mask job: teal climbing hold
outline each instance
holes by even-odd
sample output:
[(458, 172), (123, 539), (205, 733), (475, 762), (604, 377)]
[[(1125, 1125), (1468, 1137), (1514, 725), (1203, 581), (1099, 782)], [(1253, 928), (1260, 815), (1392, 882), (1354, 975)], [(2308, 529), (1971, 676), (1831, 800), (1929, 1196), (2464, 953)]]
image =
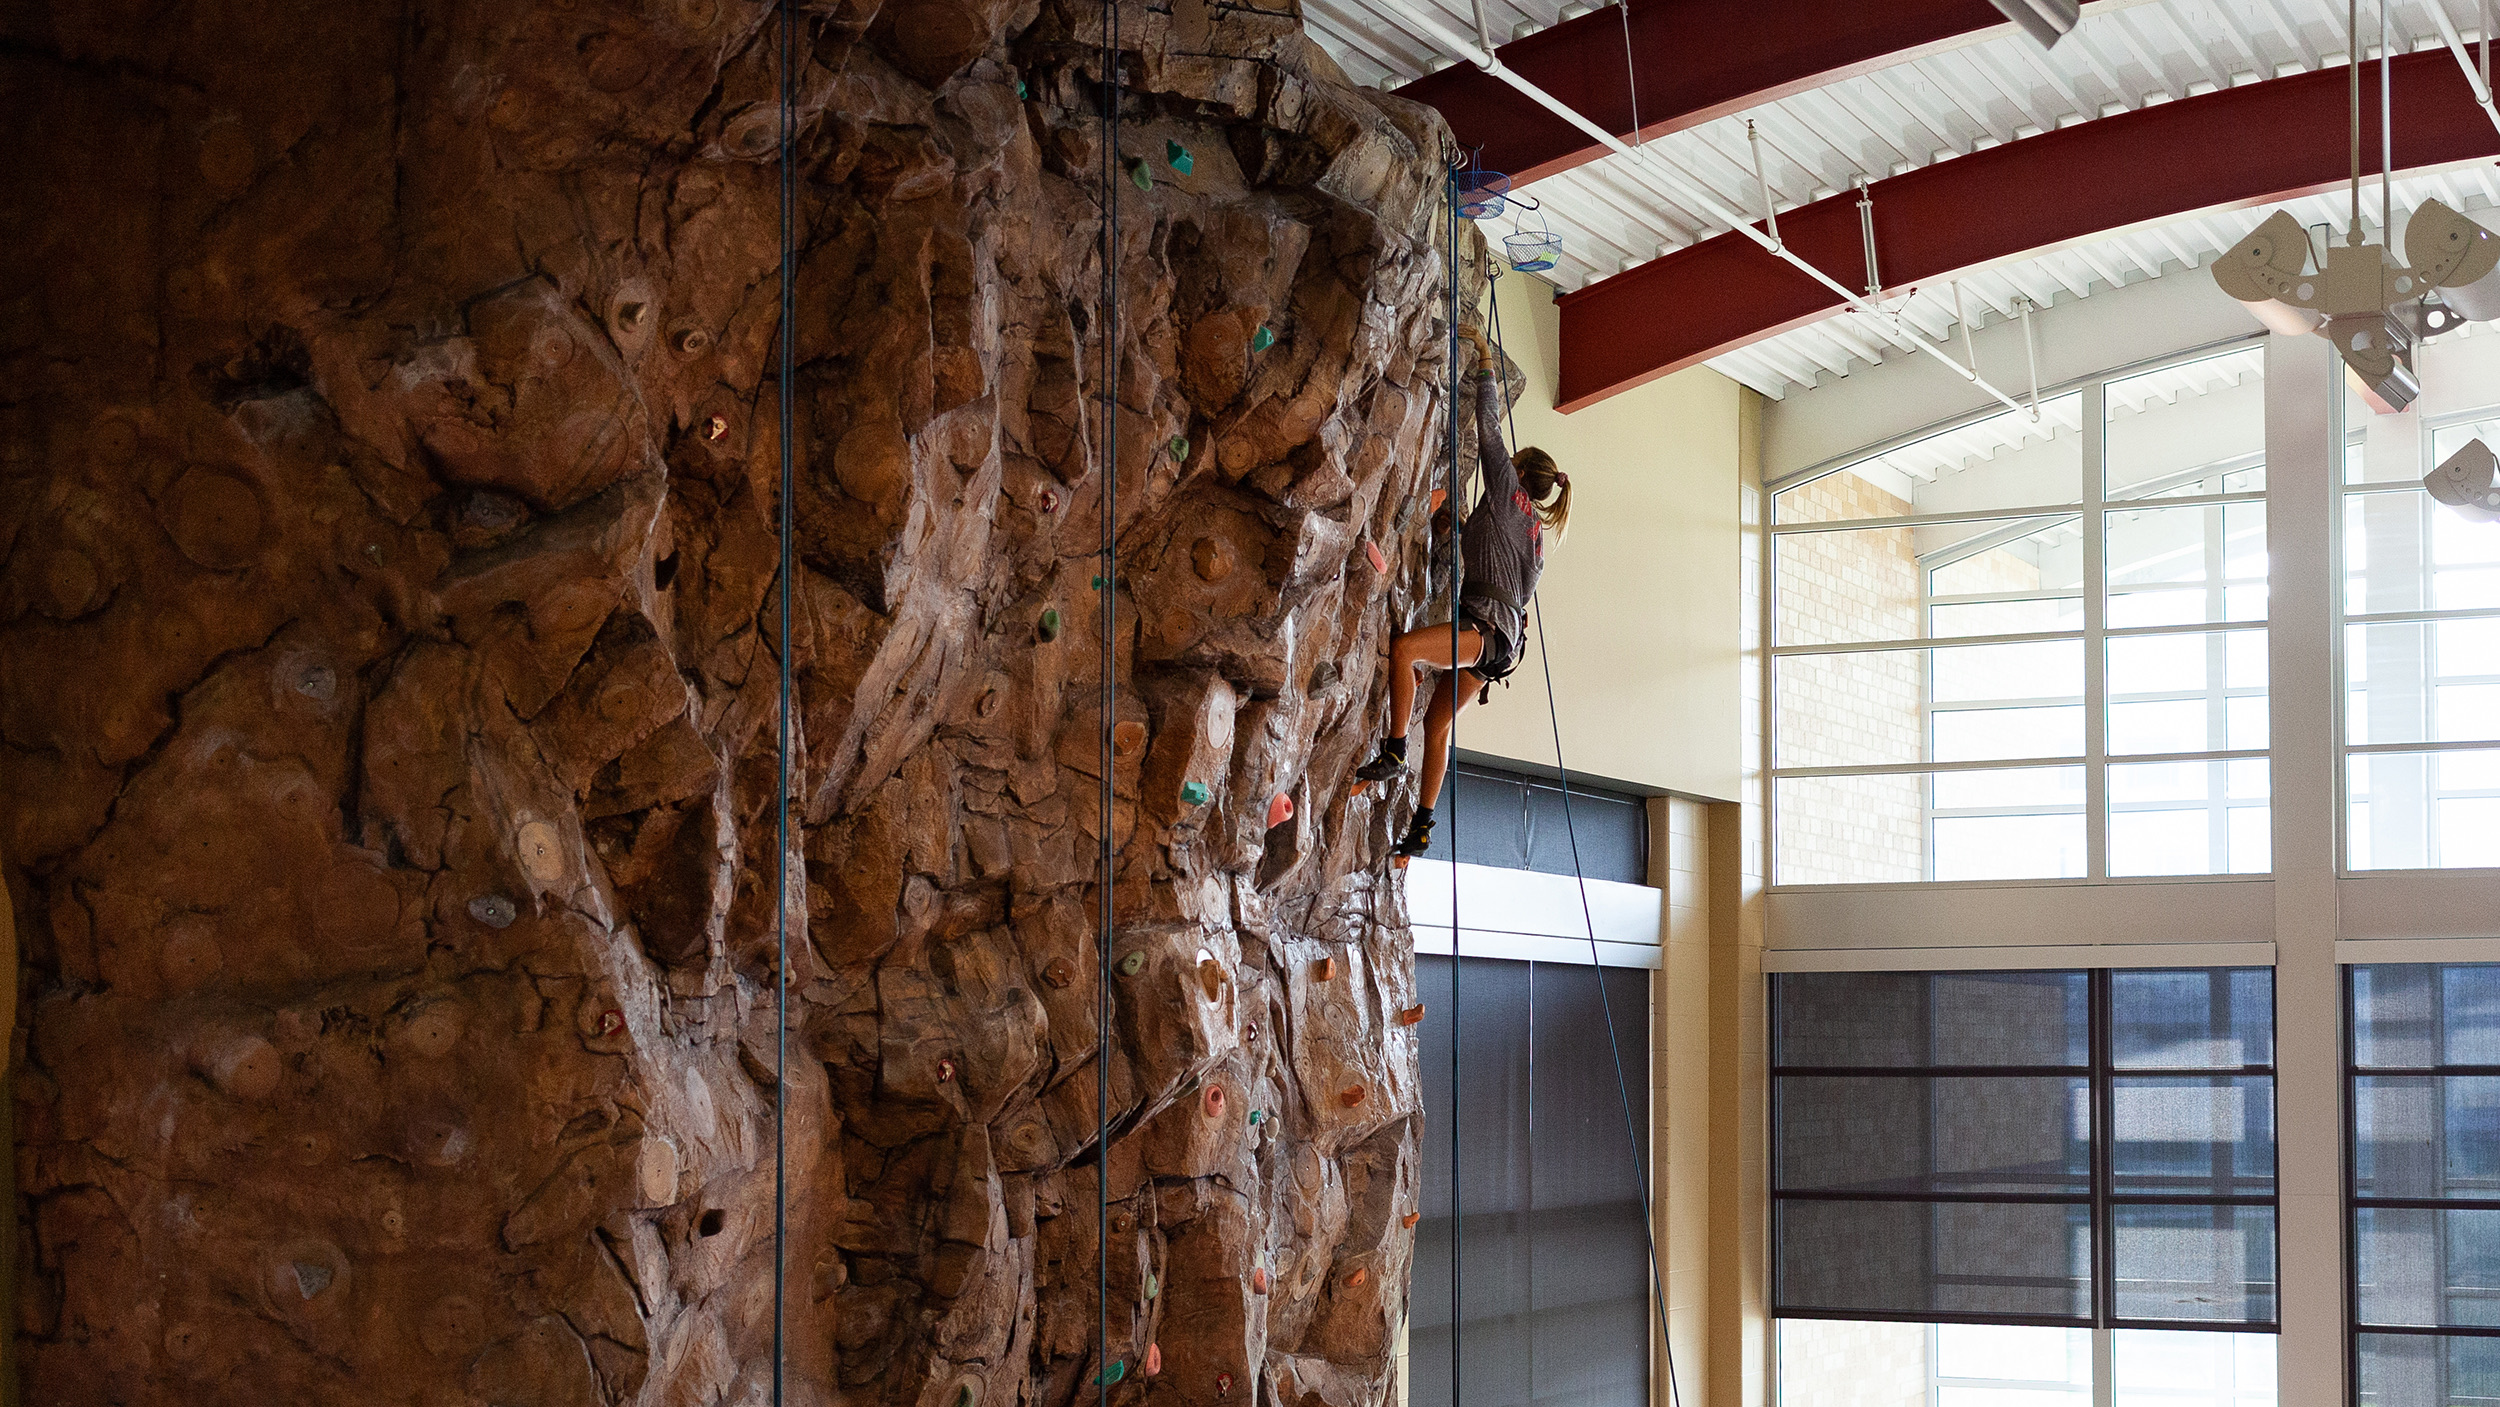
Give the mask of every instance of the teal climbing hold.
[(1124, 1378), (1126, 1369), (1125, 1360), (1114, 1360), (1095, 1380), (1095, 1386), (1107, 1386), (1116, 1384)]
[(1251, 340), (1251, 351), (1262, 352), (1274, 345), (1275, 335), (1269, 327), (1263, 325), (1256, 330)]
[(1129, 159), (1127, 166), (1130, 182), (1142, 191), (1151, 191), (1154, 183), (1153, 176), (1145, 158), (1139, 157)]
[(1016, 89), (1019, 100), (1025, 100), (1030, 96), (1026, 81), (1019, 79), (1016, 85)]
[(1102, 578), (1097, 576), (1094, 580), (1094, 589), (1098, 591), (1102, 590)]
[(1205, 805), (1211, 798), (1211, 792), (1208, 786), (1201, 782), (1187, 782), (1181, 789), (1180, 798), (1185, 804), (1193, 806)]
[(1254, 1126), (1261, 1124), (1264, 1120), (1264, 1111), (1254, 1109), (1249, 1112), (1249, 1123)]
[(1055, 641), (1061, 629), (1061, 614), (1053, 607), (1042, 612), (1037, 627), (1038, 636), (1043, 642)]
[(1131, 952), (1121, 959), (1118, 965), (1118, 971), (1123, 976), (1133, 977), (1141, 971), (1145, 961), (1145, 955), (1141, 952)]
[(1167, 442), (1167, 451), (1175, 461), (1186, 461), (1190, 451), (1189, 441), (1185, 437), (1176, 435)]
[(1187, 149), (1175, 140), (1167, 140), (1166, 149), (1168, 162), (1173, 169), (1180, 174), (1186, 175), (1191, 173), (1193, 168), (1193, 158)]

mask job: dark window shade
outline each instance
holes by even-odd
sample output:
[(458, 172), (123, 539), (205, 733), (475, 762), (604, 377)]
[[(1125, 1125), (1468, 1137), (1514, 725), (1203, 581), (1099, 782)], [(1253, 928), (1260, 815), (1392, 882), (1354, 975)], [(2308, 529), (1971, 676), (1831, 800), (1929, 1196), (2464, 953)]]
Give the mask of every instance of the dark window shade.
[(1562, 790), (1553, 782), (1460, 762), (1451, 768), (1437, 815), (1438, 822), (1428, 858), (1565, 875), (1574, 874), (1572, 839), (1576, 831), (1580, 870), (1588, 878), (1648, 884), (1647, 803), (1640, 797), (1571, 784), (1567, 818)]
[[(1463, 1231), (1460, 1263), (1464, 1398), (1469, 1407), (1648, 1407), (1649, 1281), (1639, 1168), (1648, 1167), (1649, 974), (1643, 970), (1468, 959), (1452, 1002), (1452, 958), (1418, 957), (1417, 988), (1435, 1015), (1420, 1028), (1424, 1107), (1420, 1210), (1410, 1314), (1409, 1395), (1416, 1402), (1451, 1402), (1451, 1135), (1456, 1128)], [(1629, 1151), (1606, 1023), (1608, 1005), (1626, 1063), (1636, 1141)], [(1451, 1099), (1452, 1033), (1463, 1029), (1465, 1053), (1456, 1108)]]
[(2089, 1204), (1783, 1201), (1776, 1217), (1781, 1310), (1790, 1313), (1867, 1313), (1890, 1317), (1937, 1319), (1990, 1319), (2017, 1317), (2035, 1322), (2090, 1323), (2091, 1310)]
[(2271, 972), (2262, 968), (2188, 971), (1778, 974), (1772, 988), (1775, 1309), (1781, 1314), (2043, 1324), (2271, 1326), (2276, 1316)]
[(2014, 973), (1866, 973), (1782, 974), (1776, 985), (1774, 1064), (1784, 1067), (1861, 1069), (1954, 1067), (2087, 1068), (2089, 1064), (2088, 982), (2081, 972), (2022, 972)]
[(2439, 1407), (2500, 1401), (2500, 1074), (2500, 965), (2361, 965), (2346, 969), (2348, 1013), (2353, 1328), (2360, 1389), (2372, 1407)]

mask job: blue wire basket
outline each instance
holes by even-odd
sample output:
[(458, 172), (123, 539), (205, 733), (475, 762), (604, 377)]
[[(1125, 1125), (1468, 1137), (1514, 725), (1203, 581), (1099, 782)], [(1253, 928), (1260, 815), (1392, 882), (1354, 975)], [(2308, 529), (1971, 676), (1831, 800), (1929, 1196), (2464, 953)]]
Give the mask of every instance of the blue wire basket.
[(1467, 219), (1481, 221), (1500, 217), (1508, 208), (1509, 178), (1506, 174), (1471, 165), (1463, 171), (1459, 179), (1458, 213)]
[(1503, 240), (1507, 261), (1512, 269), (1521, 272), (1543, 272), (1555, 267), (1561, 248), (1561, 237), (1548, 228), (1540, 214), (1531, 221), (1524, 216), (1517, 228)]

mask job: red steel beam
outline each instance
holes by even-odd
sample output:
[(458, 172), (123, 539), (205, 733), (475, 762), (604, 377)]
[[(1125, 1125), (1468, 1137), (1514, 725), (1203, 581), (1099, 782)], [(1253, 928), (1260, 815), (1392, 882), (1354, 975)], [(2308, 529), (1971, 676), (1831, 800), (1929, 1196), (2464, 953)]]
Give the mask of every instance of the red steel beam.
[[(1758, 0), (1648, 0), (1630, 10), (1630, 53), (1638, 74), (1638, 106), (1644, 140), (1885, 65), (1906, 61), (2007, 22), (1987, 0), (1787, 0), (1775, 7)], [(1398, 94), (1439, 108), (1463, 147), (1482, 147), (1484, 164), (1522, 183), (1569, 169), (1604, 154), (1587, 136), (1499, 79), (1463, 62), (1403, 86)], [(1634, 125), (1622, 11), (1612, 5), (1496, 48), (1502, 63), (1599, 125), (1629, 140)]]
[[(2342, 185), (2349, 174), (2347, 72), (2340, 68), (2251, 83), (2090, 121), (1924, 167), (1871, 185), (1878, 264), (1888, 288), (1897, 290), (2143, 223), (2294, 198)], [(1738, 233), (1697, 243), (1560, 297), (1560, 409), (1568, 411), (1829, 314), (1844, 306), (1829, 290)], [(2500, 154), (2500, 133), (2476, 105), (2459, 66), (2445, 50), (2398, 56), (2391, 73), (2398, 173)], [(1781, 214), (1780, 231), (1789, 249), (1845, 285), (1863, 286), (1866, 276), (1854, 190)], [(2366, 170), (2379, 152), (2375, 67), (2364, 71), (2363, 151)]]

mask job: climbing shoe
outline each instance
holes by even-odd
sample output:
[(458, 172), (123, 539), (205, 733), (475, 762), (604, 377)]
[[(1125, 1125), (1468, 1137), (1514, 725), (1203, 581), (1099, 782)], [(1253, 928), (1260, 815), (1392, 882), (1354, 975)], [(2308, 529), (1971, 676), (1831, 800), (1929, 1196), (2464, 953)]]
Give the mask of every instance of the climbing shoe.
[(1404, 739), (1384, 740), (1377, 755), (1373, 759), (1357, 769), (1355, 776), (1362, 782), (1369, 783), (1390, 780), (1402, 775), (1406, 766)]
[(1430, 847), (1434, 825), (1434, 821), (1429, 811), (1421, 811), (1413, 818), (1406, 835), (1393, 849), (1393, 854), (1402, 858), (1410, 858), (1424, 854)]

